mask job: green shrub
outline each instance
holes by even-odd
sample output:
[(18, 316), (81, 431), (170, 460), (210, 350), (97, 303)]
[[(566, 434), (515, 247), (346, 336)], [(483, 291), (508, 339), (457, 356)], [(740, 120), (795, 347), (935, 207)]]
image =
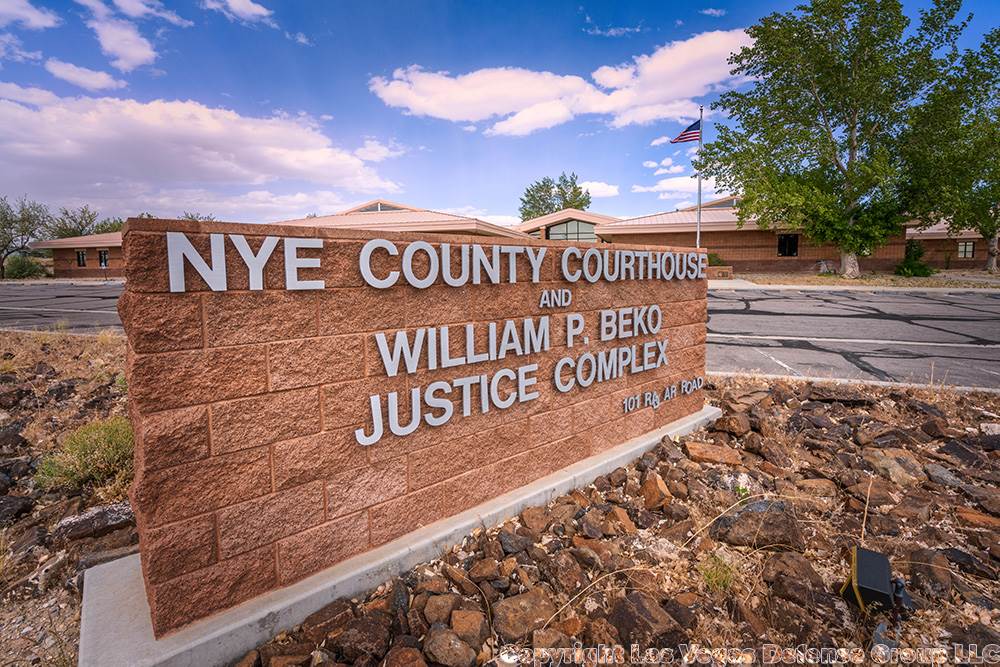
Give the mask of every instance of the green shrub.
[(698, 569), (702, 575), (705, 582), (706, 586), (710, 591), (718, 593), (724, 593), (732, 588), (736, 575), (732, 567), (725, 560), (714, 554), (712, 554), (704, 561), (698, 565)]
[(719, 255), (715, 253), (708, 253), (708, 266), (725, 266), (727, 265), (723, 259)]
[(129, 420), (121, 415), (82, 426), (66, 437), (58, 450), (45, 458), (41, 463), (35, 475), (35, 482), (44, 490), (81, 491), (89, 487), (102, 501), (110, 502), (124, 498), (133, 475), (133, 433)]
[(895, 267), (895, 274), (905, 277), (927, 277), (933, 275), (935, 271), (923, 261), (924, 249), (921, 243), (915, 239), (910, 239), (906, 243), (903, 261)]
[(7, 260), (5, 266), (5, 277), (12, 279), (21, 279), (43, 277), (47, 275), (45, 269), (41, 264), (30, 257), (25, 255), (12, 255)]

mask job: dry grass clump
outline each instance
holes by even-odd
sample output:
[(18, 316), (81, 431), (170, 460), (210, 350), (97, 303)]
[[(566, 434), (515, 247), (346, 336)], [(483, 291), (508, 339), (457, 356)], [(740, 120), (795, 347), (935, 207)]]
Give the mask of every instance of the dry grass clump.
[(82, 491), (89, 487), (101, 501), (108, 502), (124, 499), (133, 475), (133, 433), (129, 420), (122, 416), (115, 416), (105, 420), (96, 421), (78, 428), (65, 439), (58, 450), (45, 458), (40, 465), (35, 476), (36, 483), (45, 490)]

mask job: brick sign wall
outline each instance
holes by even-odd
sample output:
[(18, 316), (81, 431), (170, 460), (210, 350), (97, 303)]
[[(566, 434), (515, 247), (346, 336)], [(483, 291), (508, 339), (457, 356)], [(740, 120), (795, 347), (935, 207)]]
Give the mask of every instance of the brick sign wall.
[(124, 241), (128, 283), (118, 306), (129, 339), (128, 378), (130, 410), (136, 436), (136, 477), (131, 494), (139, 525), (142, 564), (156, 635), (297, 580), (701, 409), (706, 309), (705, 257), (684, 249), (576, 244), (529, 240), (360, 233), (325, 229), (130, 219)]

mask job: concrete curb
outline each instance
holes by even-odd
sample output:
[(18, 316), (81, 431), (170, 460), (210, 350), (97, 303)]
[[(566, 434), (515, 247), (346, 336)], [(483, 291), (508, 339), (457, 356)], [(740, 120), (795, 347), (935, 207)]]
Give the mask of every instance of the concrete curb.
[(994, 285), (986, 284), (982, 287), (906, 287), (851, 285), (805, 285), (783, 284), (758, 284), (743, 280), (735, 281), (743, 284), (730, 284), (720, 285), (719, 281), (709, 280), (709, 291), (774, 291), (861, 292), (891, 292), (914, 293), (967, 293), (1000, 292), (1000, 285)]
[(85, 572), (78, 664), (82, 667), (203, 667), (229, 664), (281, 631), (300, 623), (310, 614), (337, 599), (357, 595), (424, 561), (434, 560), (477, 528), (493, 526), (531, 506), (540, 505), (570, 490), (590, 483), (593, 479), (631, 461), (658, 445), (663, 437), (685, 435), (721, 417), (720, 409), (707, 405), (699, 411), (593, 457), (588, 458), (474, 508), (419, 529), (392, 542), (348, 560), (286, 588), (269, 593), (177, 631), (157, 641), (153, 635), (138, 554), (91, 568)]
[(826, 384), (860, 386), (874, 386), (894, 388), (908, 388), (926, 390), (941, 390), (954, 391), (960, 393), (979, 393), (1000, 394), (1000, 388), (956, 385), (900, 382), (860, 379), (846, 379), (810, 376), (803, 376), (746, 372), (710, 371), (705, 374), (710, 378), (715, 377), (730, 378), (734, 377), (775, 381), (804, 382), (811, 382), (819, 384)]

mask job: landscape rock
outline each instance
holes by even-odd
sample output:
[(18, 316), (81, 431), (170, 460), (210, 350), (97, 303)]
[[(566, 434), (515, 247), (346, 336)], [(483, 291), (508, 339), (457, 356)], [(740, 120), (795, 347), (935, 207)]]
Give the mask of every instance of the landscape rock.
[(430, 596), (423, 609), (423, 613), (427, 623), (431, 625), (438, 624), (447, 624), (451, 617), (452, 612), (459, 606), (461, 599), (457, 594), (447, 594)]
[(0, 497), (0, 528), (10, 524), (19, 517), (30, 512), (35, 503), (30, 497), (5, 495)]
[(923, 589), (935, 598), (948, 595), (952, 589), (953, 583), (948, 558), (941, 552), (934, 549), (921, 549), (909, 553), (908, 560), (912, 580), (915, 586)]
[(674, 618), (661, 608), (651, 596), (641, 591), (633, 591), (616, 601), (607, 620), (616, 628), (622, 641), (627, 644), (636, 644), (642, 647), (675, 647), (687, 641), (687, 635)]
[(715, 445), (693, 441), (685, 442), (685, 448), (690, 459), (696, 462), (701, 463), (721, 464), (733, 466), (741, 464), (742, 458), (739, 452), (731, 447)]
[(431, 661), (449, 667), (473, 667), (476, 662), (476, 652), (453, 631), (442, 625), (432, 625), (424, 641), (424, 653)]
[(519, 595), (509, 597), (492, 604), (494, 630), (504, 639), (509, 642), (516, 642), (528, 637), (531, 632), (540, 628), (556, 613), (557, 609), (546, 592), (539, 586), (527, 592)]
[(813, 607), (816, 601), (817, 593), (824, 589), (824, 582), (806, 558), (799, 553), (791, 552), (782, 552), (768, 558), (763, 571), (763, 579), (769, 583), (773, 594), (790, 600), (808, 609)]
[(640, 492), (643, 498), (643, 504), (646, 510), (655, 510), (661, 508), (664, 504), (669, 503), (672, 497), (670, 491), (660, 475), (656, 473), (648, 473), (645, 477), (640, 488)]
[(92, 507), (79, 515), (67, 517), (59, 521), (52, 531), (51, 535), (54, 543), (63, 544), (70, 541), (91, 537), (100, 537), (121, 528), (136, 523), (130, 503), (126, 500), (115, 504)]
[(718, 519), (709, 530), (712, 538), (735, 546), (768, 547), (777, 547), (802, 551), (805, 545), (803, 534), (787, 503), (762, 499), (754, 501)]
[(461, 639), (474, 649), (479, 649), (489, 636), (489, 627), (485, 616), (481, 611), (457, 609), (451, 614), (451, 628)]
[(751, 431), (751, 426), (750, 419), (745, 413), (736, 413), (722, 416), (714, 422), (713, 430), (728, 433), (734, 436), (739, 437), (744, 435)]
[(349, 620), (341, 632), (333, 639), (332, 646), (341, 655), (349, 661), (353, 662), (364, 656), (380, 659), (385, 655), (389, 648), (390, 639), (389, 628), (371, 617), (367, 616)]
[(428, 667), (421, 651), (417, 648), (405, 646), (395, 646), (385, 655), (385, 667)]
[(920, 462), (913, 454), (906, 450), (897, 448), (886, 448), (882, 449), (866, 448), (862, 453), (862, 457), (878, 472), (897, 485), (903, 487), (919, 484), (927, 480)]

